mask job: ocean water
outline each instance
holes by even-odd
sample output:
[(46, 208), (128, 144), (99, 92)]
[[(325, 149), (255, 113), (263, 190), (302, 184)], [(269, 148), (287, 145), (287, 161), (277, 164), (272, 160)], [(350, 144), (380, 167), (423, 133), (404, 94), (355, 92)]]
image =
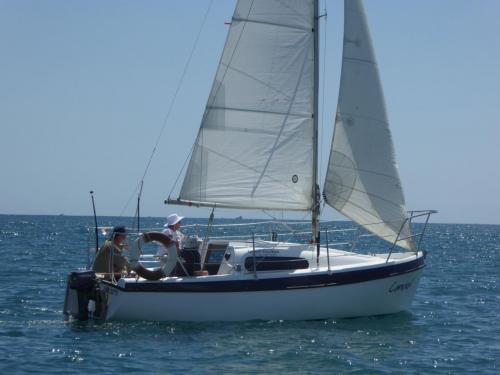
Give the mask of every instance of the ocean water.
[[(261, 321), (238, 323), (66, 322), (61, 315), (68, 271), (86, 266), (89, 241), (86, 226), (93, 224), (90, 217), (0, 215), (0, 250), (4, 266), (0, 276), (0, 373), (103, 373), (216, 374), (222, 373), (257, 374), (391, 374), (395, 373), (442, 374), (500, 374), (500, 295), (498, 286), (500, 270), (500, 226), (430, 224), (424, 246), (428, 251), (427, 265), (410, 312), (366, 318), (295, 322), (279, 321)], [(131, 224), (129, 219), (103, 218), (101, 224)], [(157, 218), (143, 219), (144, 225), (155, 226), (162, 224)]]

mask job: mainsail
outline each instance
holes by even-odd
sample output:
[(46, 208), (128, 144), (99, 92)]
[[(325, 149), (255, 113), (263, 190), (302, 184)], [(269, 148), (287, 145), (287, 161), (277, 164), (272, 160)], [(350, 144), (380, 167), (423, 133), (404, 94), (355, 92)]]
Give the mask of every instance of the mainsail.
[[(363, 6), (361, 0), (345, 0), (345, 6), (343, 56), (340, 87), (334, 135), (324, 189), (324, 195), (328, 204), (369, 231), (390, 242), (395, 241), (399, 233), (399, 239), (409, 237), (410, 229), (406, 214), (404, 198), (395, 158), (395, 154), (388, 122), (380, 79)], [(397, 243), (406, 248), (413, 248), (413, 242), (409, 239)]]
[(235, 10), (226, 42), (180, 193), (180, 200), (202, 204), (236, 208), (290, 210), (308, 210), (312, 208), (314, 136), (313, 114), (314, 110), (314, 28), (315, 0), (239, 0)]

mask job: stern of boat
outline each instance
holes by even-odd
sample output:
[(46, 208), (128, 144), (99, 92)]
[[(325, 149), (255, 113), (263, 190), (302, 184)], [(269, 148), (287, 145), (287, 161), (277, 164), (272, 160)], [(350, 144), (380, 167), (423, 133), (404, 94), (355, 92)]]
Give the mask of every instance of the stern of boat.
[(84, 321), (90, 318), (101, 319), (105, 318), (107, 310), (107, 295), (101, 289), (101, 285), (100, 280), (92, 270), (79, 270), (68, 273), (63, 313), (67, 319), (74, 319)]

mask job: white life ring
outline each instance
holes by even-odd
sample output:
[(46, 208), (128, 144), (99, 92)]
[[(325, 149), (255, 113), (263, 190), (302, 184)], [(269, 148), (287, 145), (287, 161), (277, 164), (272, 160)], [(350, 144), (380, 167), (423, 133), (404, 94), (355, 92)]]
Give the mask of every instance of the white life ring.
[(133, 243), (130, 252), (129, 261), (133, 269), (136, 269), (142, 266), (140, 260), (142, 244), (153, 242), (157, 242), (164, 246), (167, 250), (167, 256), (160, 259), (161, 269), (165, 276), (169, 276), (174, 269), (178, 261), (178, 255), (176, 246), (174, 241), (164, 234), (160, 232), (147, 232), (139, 235), (137, 239)]

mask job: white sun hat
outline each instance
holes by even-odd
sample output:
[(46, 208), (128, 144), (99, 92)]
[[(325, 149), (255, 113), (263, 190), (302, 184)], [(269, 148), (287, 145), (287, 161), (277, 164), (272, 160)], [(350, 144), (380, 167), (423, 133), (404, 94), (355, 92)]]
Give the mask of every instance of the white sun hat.
[(168, 227), (169, 226), (174, 225), (181, 221), (181, 220), (185, 218), (175, 213), (173, 214), (172, 214), (167, 217), (167, 222), (164, 226), (164, 227)]

